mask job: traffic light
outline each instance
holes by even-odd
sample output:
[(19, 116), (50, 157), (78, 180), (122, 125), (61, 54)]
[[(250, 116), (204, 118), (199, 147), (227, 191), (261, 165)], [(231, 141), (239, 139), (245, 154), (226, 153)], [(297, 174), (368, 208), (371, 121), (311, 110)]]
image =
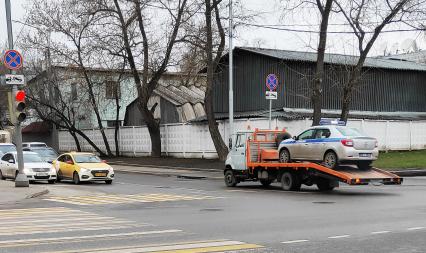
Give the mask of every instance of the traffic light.
[(26, 118), (26, 114), (24, 111), (26, 107), (25, 98), (26, 95), (24, 90), (18, 90), (15, 95), (15, 113), (17, 121), (20, 122), (24, 121)]

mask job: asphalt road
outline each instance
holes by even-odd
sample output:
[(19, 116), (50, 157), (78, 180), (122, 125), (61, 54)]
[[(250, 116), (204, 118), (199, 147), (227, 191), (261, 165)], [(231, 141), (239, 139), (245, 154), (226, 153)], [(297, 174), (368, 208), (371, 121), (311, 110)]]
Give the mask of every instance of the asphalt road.
[(47, 185), (51, 193), (42, 197), (0, 207), (0, 252), (103, 252), (107, 253), (150, 252), (186, 253), (209, 252), (388, 252), (426, 252), (426, 178), (406, 178), (402, 186), (343, 186), (330, 193), (320, 193), (313, 187), (305, 187), (299, 192), (283, 192), (276, 184), (266, 189), (258, 183), (245, 183), (233, 188), (226, 188), (221, 180), (193, 180), (126, 173), (117, 173), (116, 181), (111, 185), (96, 183), (76, 186), (69, 183)]

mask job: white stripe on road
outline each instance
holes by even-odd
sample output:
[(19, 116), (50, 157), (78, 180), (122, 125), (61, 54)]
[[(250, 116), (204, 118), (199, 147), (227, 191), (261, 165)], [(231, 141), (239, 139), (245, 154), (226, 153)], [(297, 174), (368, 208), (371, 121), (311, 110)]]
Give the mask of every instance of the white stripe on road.
[(410, 231), (417, 230), (426, 229), (424, 228), (426, 227), (414, 227), (406, 229)]
[[(171, 230), (148, 231), (142, 232), (123, 233), (113, 234), (107, 234), (95, 235), (85, 236), (65, 237), (45, 238), (41, 239), (37, 238), (38, 239), (22, 239), (18, 240), (0, 241), (0, 247), (4, 247), (4, 245), (8, 246), (11, 244), (21, 243), (26, 244), (23, 246), (28, 246), (28, 244), (33, 245), (43, 244), (57, 241), (62, 242), (66, 241), (69, 242), (73, 240), (90, 239), (119, 237), (130, 236), (149, 235), (156, 234), (175, 233), (182, 232), (182, 230), (173, 229)], [(15, 245), (18, 246), (20, 245)]]
[(288, 241), (280, 242), (283, 244), (287, 244), (298, 243), (307, 242), (310, 240), (291, 240), (293, 241)]
[(99, 249), (76, 250), (58, 251), (55, 253), (69, 253), (73, 252), (86, 253), (140, 253), (155, 252), (159, 253), (172, 252), (214, 252), (221, 252), (233, 250), (252, 249), (259, 248), (263, 246), (252, 244), (247, 244), (243, 242), (235, 241), (220, 241), (194, 242), (181, 243), (169, 245), (149, 245), (141, 246), (123, 247), (119, 247)]
[(334, 239), (347, 238), (351, 236), (349, 235), (336, 235), (338, 236), (333, 236), (327, 238), (329, 239)]
[(389, 233), (392, 231), (374, 231), (376, 232), (371, 232), (371, 234), (382, 234)]

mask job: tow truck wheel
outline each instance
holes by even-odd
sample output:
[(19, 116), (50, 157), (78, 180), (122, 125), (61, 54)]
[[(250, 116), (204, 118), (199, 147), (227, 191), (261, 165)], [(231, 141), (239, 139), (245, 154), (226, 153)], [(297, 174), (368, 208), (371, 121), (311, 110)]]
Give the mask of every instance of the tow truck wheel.
[(262, 186), (266, 187), (270, 186), (273, 181), (268, 179), (260, 179), (260, 184), (261, 182)]
[(229, 187), (235, 187), (237, 184), (237, 182), (234, 174), (232, 170), (227, 170), (225, 173), (225, 178), (224, 176), (226, 186)]
[(296, 191), (300, 190), (301, 184), (300, 178), (297, 175), (297, 174), (289, 172), (284, 172), (283, 175), (282, 173), (281, 182), (283, 190), (290, 191)]
[(338, 163), (338, 159), (336, 153), (332, 151), (328, 151), (324, 156), (323, 165), (328, 168), (333, 169), (335, 169), (337, 167)]
[(290, 154), (288, 150), (286, 149), (282, 149), (279, 154), (279, 159), (280, 163), (287, 163), (291, 162), (290, 158)]
[(323, 178), (318, 178), (317, 182), (317, 186), (320, 191), (331, 191), (335, 188), (334, 187), (331, 183), (330, 180)]

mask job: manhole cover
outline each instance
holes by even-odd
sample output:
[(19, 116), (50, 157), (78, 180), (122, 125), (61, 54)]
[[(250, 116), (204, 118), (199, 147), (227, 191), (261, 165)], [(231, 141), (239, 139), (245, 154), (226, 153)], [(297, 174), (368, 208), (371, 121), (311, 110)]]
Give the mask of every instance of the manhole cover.
[(319, 201), (317, 202), (313, 202), (311, 203), (318, 204), (333, 204), (336, 202), (323, 201)]

